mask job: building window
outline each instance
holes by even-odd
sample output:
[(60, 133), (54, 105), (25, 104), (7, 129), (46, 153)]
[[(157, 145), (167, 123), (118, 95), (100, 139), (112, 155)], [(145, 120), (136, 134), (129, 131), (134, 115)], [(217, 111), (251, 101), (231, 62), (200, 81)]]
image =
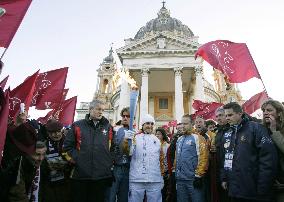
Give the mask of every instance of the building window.
[(154, 116), (157, 117), (173, 117), (173, 111), (172, 113), (173, 108), (173, 104), (172, 97), (171, 95), (156, 95), (158, 96), (154, 96)]
[(159, 109), (168, 109), (168, 98), (159, 98)]
[(103, 93), (108, 93), (108, 88), (109, 84), (107, 79), (104, 79), (103, 86)]

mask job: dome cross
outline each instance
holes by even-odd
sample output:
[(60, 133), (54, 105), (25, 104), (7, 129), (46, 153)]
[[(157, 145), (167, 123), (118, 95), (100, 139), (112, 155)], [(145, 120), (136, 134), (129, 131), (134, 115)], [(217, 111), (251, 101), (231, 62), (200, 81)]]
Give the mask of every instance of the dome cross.
[(165, 8), (165, 3), (167, 2), (163, 1), (162, 2), (163, 5), (162, 8)]

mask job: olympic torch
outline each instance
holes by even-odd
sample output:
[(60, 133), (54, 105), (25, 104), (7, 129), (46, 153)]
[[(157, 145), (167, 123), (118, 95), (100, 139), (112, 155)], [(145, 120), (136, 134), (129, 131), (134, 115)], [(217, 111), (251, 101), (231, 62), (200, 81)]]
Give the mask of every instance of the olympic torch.
[[(135, 114), (136, 113), (137, 103), (138, 99), (139, 91), (137, 87), (133, 87), (130, 93), (130, 108), (129, 106), (130, 113), (130, 117), (129, 130), (133, 131), (133, 126)], [(130, 140), (128, 140), (128, 142), (129, 148), (131, 145), (132, 141)]]

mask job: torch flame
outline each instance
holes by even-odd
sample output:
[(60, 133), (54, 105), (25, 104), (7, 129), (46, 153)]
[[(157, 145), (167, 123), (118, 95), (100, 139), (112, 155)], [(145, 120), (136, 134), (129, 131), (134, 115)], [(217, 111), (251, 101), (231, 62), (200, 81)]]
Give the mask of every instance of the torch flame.
[[(121, 62), (118, 56), (116, 51), (114, 49), (113, 54), (114, 60), (115, 60), (119, 68), (117, 68), (117, 72), (115, 74), (115, 79), (121, 78), (120, 81), (121, 83), (123, 79), (124, 80), (130, 84), (132, 90), (138, 90), (138, 88), (136, 84), (136, 81), (129, 75), (129, 71), (125, 70), (122, 66)], [(113, 43), (112, 46), (113, 48)]]
[(132, 90), (133, 89), (138, 89), (137, 84), (136, 86), (136, 81), (129, 75), (129, 71), (123, 71), (125, 70), (119, 71), (118, 69), (118, 73), (121, 79), (124, 80), (130, 84)]

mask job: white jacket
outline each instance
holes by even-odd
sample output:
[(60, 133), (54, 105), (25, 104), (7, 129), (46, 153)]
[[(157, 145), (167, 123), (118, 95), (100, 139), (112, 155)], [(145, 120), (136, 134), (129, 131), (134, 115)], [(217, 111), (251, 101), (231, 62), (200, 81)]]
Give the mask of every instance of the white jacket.
[(130, 149), (130, 153), (132, 154), (130, 165), (129, 182), (164, 182), (161, 174), (160, 165), (161, 144), (159, 139), (155, 135), (151, 134), (146, 134), (140, 133), (142, 134), (138, 134), (134, 137), (132, 145)]

